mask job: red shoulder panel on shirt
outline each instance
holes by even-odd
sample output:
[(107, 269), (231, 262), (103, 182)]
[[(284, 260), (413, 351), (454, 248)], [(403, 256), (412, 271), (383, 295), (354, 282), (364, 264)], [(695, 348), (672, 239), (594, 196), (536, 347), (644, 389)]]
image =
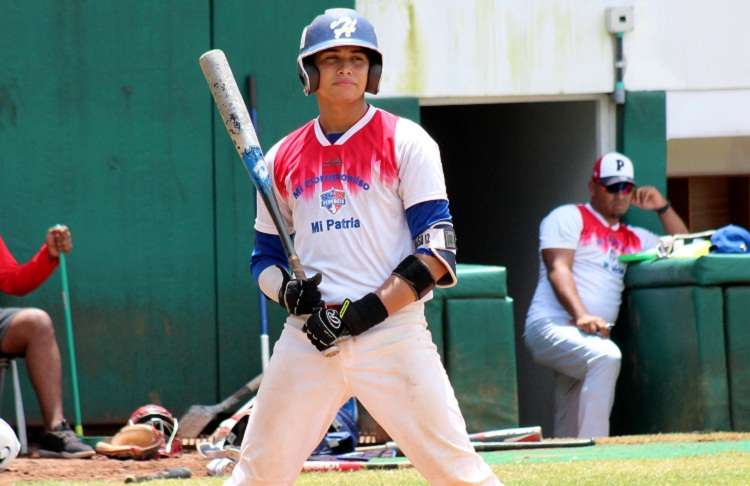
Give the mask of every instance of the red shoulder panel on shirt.
[(284, 182), (289, 181), (294, 197), (311, 198), (318, 185), (326, 190), (329, 186), (342, 188), (345, 183), (349, 192), (356, 193), (371, 183), (376, 175), (387, 186), (398, 180), (398, 170), (395, 154), (395, 128), (399, 117), (377, 109), (370, 121), (354, 133), (342, 144), (323, 145), (317, 140), (313, 120), (288, 136), (280, 146), (275, 158), (274, 173), (274, 181), (279, 192), (284, 197), (288, 197), (289, 188)]
[(579, 204), (577, 207), (581, 214), (583, 219), (583, 227), (579, 241), (582, 245), (595, 243), (602, 251), (607, 252), (612, 248), (620, 254), (627, 254), (641, 251), (641, 242), (639, 236), (624, 224), (620, 224), (617, 230), (614, 230), (605, 224), (583, 204)]

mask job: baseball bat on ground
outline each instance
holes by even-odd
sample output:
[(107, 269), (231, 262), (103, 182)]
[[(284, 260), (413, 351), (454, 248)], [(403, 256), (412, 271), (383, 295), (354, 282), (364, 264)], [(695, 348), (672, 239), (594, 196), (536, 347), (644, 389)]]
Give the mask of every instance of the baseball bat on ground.
[[(542, 431), (540, 426), (533, 426), (529, 427), (524, 427), (493, 430), (469, 434), (469, 438), (472, 442), (472, 445), (478, 450), (485, 450), (489, 447), (497, 447), (497, 444), (502, 443), (506, 444), (523, 442), (530, 443), (538, 443), (542, 441)], [(395, 450), (400, 455), (401, 451), (396, 441), (389, 441), (381, 445), (363, 446), (356, 447), (356, 451), (363, 452), (369, 452), (388, 449)], [(493, 444), (490, 446), (484, 446), (483, 443)]]
[(538, 426), (524, 427), (493, 430), (469, 434), (469, 439), (473, 441), (484, 442), (482, 441), (503, 442), (533, 442), (542, 440), (542, 428)]
[(538, 441), (521, 441), (515, 442), (511, 441), (491, 442), (472, 442), (472, 445), (477, 452), (483, 452), (513, 450), (551, 448), (564, 448), (590, 446), (595, 444), (594, 439), (581, 439), (576, 438), (572, 439), (546, 439)]
[[(268, 168), (246, 105), (244, 102), (224, 52), (218, 49), (214, 49), (202, 54), (199, 59), (199, 63), (227, 131), (251, 179), (261, 196), (262, 201), (269, 212), (280, 239), (293, 273), (297, 279), (304, 279), (305, 275), (282, 217), (272, 187)], [(332, 346), (323, 353), (327, 356), (332, 356), (338, 353), (338, 346)]]
[(140, 476), (129, 476), (125, 479), (125, 483), (135, 483), (155, 480), (178, 479), (187, 479), (191, 477), (191, 472), (189, 469), (182, 467), (167, 469), (156, 474)]
[(329, 472), (353, 472), (367, 470), (381, 470), (404, 469), (413, 467), (411, 463), (406, 461), (400, 462), (369, 462), (347, 461), (305, 461), (302, 470), (303, 473), (316, 472), (316, 473)]
[(199, 436), (205, 427), (221, 413), (228, 411), (238, 404), (246, 395), (257, 391), (262, 380), (262, 374), (259, 374), (231, 395), (218, 404), (212, 405), (192, 405), (179, 421), (180, 427), (179, 429), (181, 438), (195, 438)]

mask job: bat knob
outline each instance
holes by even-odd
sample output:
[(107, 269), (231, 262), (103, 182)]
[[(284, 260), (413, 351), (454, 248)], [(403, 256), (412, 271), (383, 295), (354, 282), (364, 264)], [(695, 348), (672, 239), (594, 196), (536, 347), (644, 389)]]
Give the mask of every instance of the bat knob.
[(340, 350), (338, 346), (334, 345), (323, 351), (323, 355), (328, 358), (333, 357), (339, 354)]

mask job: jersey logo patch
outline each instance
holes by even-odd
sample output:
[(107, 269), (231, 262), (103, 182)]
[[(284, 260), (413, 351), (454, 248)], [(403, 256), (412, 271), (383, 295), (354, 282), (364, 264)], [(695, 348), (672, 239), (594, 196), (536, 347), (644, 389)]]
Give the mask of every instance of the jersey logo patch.
[(326, 209), (332, 214), (336, 214), (340, 210), (342, 206), (346, 205), (346, 196), (344, 190), (332, 188), (320, 194), (321, 206)]
[(335, 39), (339, 39), (343, 35), (349, 39), (356, 30), (357, 19), (353, 19), (347, 16), (343, 16), (338, 19), (331, 22), (330, 27), (334, 34)]

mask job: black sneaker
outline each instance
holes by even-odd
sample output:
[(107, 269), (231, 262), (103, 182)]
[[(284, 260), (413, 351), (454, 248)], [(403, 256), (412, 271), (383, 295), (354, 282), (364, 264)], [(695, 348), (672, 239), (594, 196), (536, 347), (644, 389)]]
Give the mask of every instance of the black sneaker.
[(52, 458), (88, 458), (94, 455), (95, 452), (92, 447), (82, 442), (81, 440), (70, 427), (66, 421), (64, 421), (54, 429), (50, 431), (46, 431), (40, 440), (40, 444), (39, 453), (41, 457)]

